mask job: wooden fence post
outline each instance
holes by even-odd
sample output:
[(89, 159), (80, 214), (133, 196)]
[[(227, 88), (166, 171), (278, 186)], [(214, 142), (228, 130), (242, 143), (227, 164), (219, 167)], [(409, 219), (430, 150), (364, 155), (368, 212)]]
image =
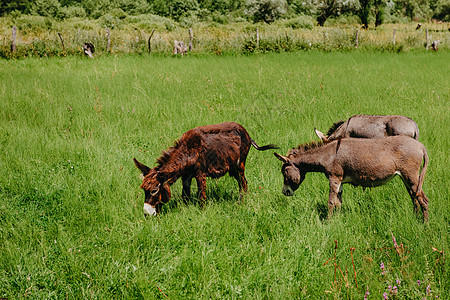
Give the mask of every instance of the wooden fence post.
[(256, 48), (259, 48), (259, 38), (260, 40), (259, 33), (259, 28), (256, 28)]
[(396, 29), (393, 29), (393, 45), (395, 48), (396, 42)]
[(13, 26), (12, 31), (11, 49), (11, 52), (15, 52), (17, 50), (16, 47), (15, 38), (16, 40), (16, 35), (17, 27), (15, 26)]
[(64, 56), (66, 51), (65, 50), (65, 46), (64, 41), (62, 36), (59, 32), (57, 33), (61, 41), (63, 49), (63, 54)]
[(358, 46), (358, 39), (359, 31), (360, 30), (356, 29), (355, 38), (355, 47), (357, 50)]
[(192, 28), (189, 28), (189, 52), (193, 51), (192, 50), (193, 38), (193, 32)]
[(110, 52), (110, 30), (108, 26), (107, 31), (107, 52)]
[(429, 48), (429, 40), (428, 27), (426, 30), (426, 50), (430, 49)]
[(155, 31), (155, 29), (153, 29), (148, 40), (148, 48), (150, 54), (151, 52), (151, 39)]

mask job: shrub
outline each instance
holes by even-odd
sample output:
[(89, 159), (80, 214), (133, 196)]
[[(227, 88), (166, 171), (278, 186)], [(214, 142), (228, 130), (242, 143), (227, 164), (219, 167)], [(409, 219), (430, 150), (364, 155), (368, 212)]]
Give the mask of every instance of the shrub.
[(228, 24), (230, 22), (229, 17), (218, 12), (213, 12), (211, 16), (212, 20), (213, 21), (220, 24)]
[(254, 38), (250, 38), (246, 40), (245, 40), (242, 46), (242, 52), (245, 54), (254, 53), (256, 49), (256, 40)]
[(176, 28), (176, 24), (172, 21), (168, 20), (165, 23), (164, 21), (164, 25), (167, 31), (172, 31)]
[(181, 17), (179, 19), (179, 23), (181, 27), (188, 28), (194, 26), (192, 25), (196, 23), (199, 21), (198, 18), (194, 12), (191, 11), (186, 13)]
[(35, 0), (31, 7), (31, 12), (32, 14), (46, 17), (56, 17), (58, 14), (61, 7), (61, 6), (58, 0)]
[(84, 8), (79, 6), (69, 6), (67, 7), (63, 7), (59, 10), (58, 14), (58, 18), (61, 19), (65, 19), (77, 17), (82, 18), (86, 17), (86, 12)]
[(299, 16), (299, 17), (292, 19), (289, 20), (285, 22), (285, 26), (294, 29), (310, 29), (310, 30), (314, 28), (314, 20), (312, 17), (306, 16)]
[(44, 30), (51, 29), (52, 27), (52, 23), (50, 19), (45, 17), (39, 16), (32, 16), (24, 15), (20, 17), (19, 17), (16, 22), (19, 29), (40, 30)]
[(17, 19), (21, 16), (21, 12), (18, 10), (13, 10), (9, 15), (13, 20)]
[(107, 27), (111, 29), (114, 29), (121, 25), (122, 23), (121, 19), (116, 16), (114, 16), (109, 14), (100, 18), (100, 23), (103, 27)]

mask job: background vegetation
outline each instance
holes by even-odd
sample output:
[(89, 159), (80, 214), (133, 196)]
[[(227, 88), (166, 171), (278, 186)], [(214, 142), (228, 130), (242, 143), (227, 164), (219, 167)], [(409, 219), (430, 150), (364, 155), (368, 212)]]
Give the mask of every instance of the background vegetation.
[[(259, 56), (208, 56), (168, 57), (127, 55), (103, 56), (93, 60), (76, 57), (0, 61), (0, 230), (0, 298), (141, 298), (160, 299), (261, 298), (280, 299), (303, 298), (351, 298), (428, 299), (448, 299), (450, 282), (448, 274), (449, 222), (448, 190), (449, 108), (449, 52), (416, 52), (400, 54), (359, 52), (347, 53), (300, 52)], [(430, 161), (423, 188), (430, 199), (430, 220), (427, 225), (414, 216), (412, 204), (399, 177), (382, 187), (366, 190), (345, 186), (342, 211), (326, 221), (327, 181), (321, 174), (310, 174), (292, 198), (281, 195), (282, 179), (279, 161), (269, 152), (250, 151), (247, 163), (249, 191), (242, 205), (237, 204), (237, 183), (229, 177), (208, 181), (207, 204), (202, 210), (194, 199), (187, 205), (181, 204), (181, 183), (175, 183), (172, 199), (158, 218), (143, 219), (139, 172), (132, 163), (133, 156), (152, 166), (160, 154), (187, 130), (200, 125), (231, 121), (242, 123), (259, 144), (276, 143), (283, 154), (300, 143), (315, 140), (313, 127), (325, 131), (333, 122), (358, 113), (408, 115), (419, 124), (421, 142), (427, 147)]]
[[(361, 30), (358, 24), (337, 19), (327, 27), (316, 26), (313, 18), (306, 16), (285, 20), (278, 20), (271, 24), (242, 22), (230, 24), (206, 23), (181, 24), (170, 19), (152, 15), (141, 15), (139, 16), (128, 16), (123, 19), (113, 19), (105, 17), (94, 20), (75, 18), (60, 21), (40, 16), (21, 16), (16, 19), (8, 17), (0, 18), (0, 57), (8, 58), (41, 57), (76, 55), (83, 55), (82, 50), (83, 43), (90, 42), (96, 47), (94, 56), (123, 53), (149, 53), (148, 40), (153, 29), (155, 31), (151, 40), (151, 54), (170, 55), (173, 49), (174, 40), (183, 41), (188, 46), (189, 40), (188, 25), (193, 31), (192, 51), (188, 54), (193, 55), (203, 54), (230, 55), (256, 53), (310, 51), (356, 51), (405, 52), (426, 48), (428, 31), (428, 48), (431, 49), (432, 42), (437, 41), (438, 49), (443, 52), (449, 49), (450, 32), (448, 32), (446, 23), (425, 23), (416, 31), (417, 23), (395, 24), (382, 24), (377, 29)], [(17, 26), (16, 41), (16, 51), (11, 51), (11, 41), (13, 26)], [(64, 48), (60, 39), (60, 35), (64, 42)], [(257, 41), (257, 30), (260, 34)]]
[[(194, 29), (193, 52), (222, 54), (227, 53), (271, 52), (291, 52), (301, 50), (355, 50), (357, 39), (359, 49), (400, 52), (424, 47), (434, 42), (441, 49), (448, 49), (449, 42), (450, 0), (249, 0), (208, 1), (198, 0), (154, 0), (24, 0), (16, 1), (0, 0), (0, 57), (11, 58), (38, 56), (70, 55), (80, 53), (84, 43), (89, 42), (95, 46), (98, 55), (106, 52), (120, 53), (126, 52), (141, 53), (149, 51), (148, 40), (152, 31), (156, 31), (152, 41), (152, 52), (170, 54), (175, 40), (189, 42), (188, 28)], [(16, 50), (11, 45), (13, 26), (17, 27)], [(256, 37), (257, 28), (261, 34), (259, 41)], [(428, 44), (425, 35), (429, 31)], [(355, 33), (359, 30), (358, 38)]]
[(341, 15), (356, 16), (366, 27), (372, 18), (377, 26), (386, 21), (390, 22), (403, 20), (416, 21), (426, 21), (432, 19), (444, 21), (450, 21), (450, 2), (446, 0), (332, 0), (227, 0), (223, 1), (211, 0), (77, 0), (20, 0), (16, 1), (0, 0), (0, 16), (10, 14), (14, 16), (22, 14), (30, 14), (62, 19), (73, 17), (87, 17), (96, 19), (103, 16), (111, 16), (121, 18), (130, 15), (152, 14), (180, 21), (191, 19), (206, 21), (213, 20), (220, 23), (224, 23), (246, 19), (258, 22), (260, 21), (270, 23), (280, 18), (290, 18), (301, 15), (313, 16), (322, 26), (327, 20)]

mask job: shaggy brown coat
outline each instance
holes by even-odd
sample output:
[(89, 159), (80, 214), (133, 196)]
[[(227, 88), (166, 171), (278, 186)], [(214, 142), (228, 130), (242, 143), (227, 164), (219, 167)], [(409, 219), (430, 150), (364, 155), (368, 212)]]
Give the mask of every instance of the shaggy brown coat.
[(260, 147), (252, 140), (242, 125), (232, 122), (197, 127), (188, 131), (170, 148), (157, 160), (157, 166), (152, 169), (133, 159), (136, 165), (140, 169), (144, 176), (143, 182), (141, 186), (145, 192), (145, 202), (155, 209), (155, 214), (159, 213), (161, 205), (169, 201), (171, 195), (170, 186), (181, 177), (183, 182), (182, 196), (186, 199), (190, 197), (190, 188), (192, 179), (196, 178), (198, 190), (197, 196), (203, 202), (206, 198), (206, 177), (218, 178), (228, 173), (237, 180), (240, 192), (240, 200), (242, 197), (242, 193), (247, 191), (247, 181), (244, 174), (246, 159), (251, 145), (258, 150), (276, 149), (276, 145), (268, 145)]

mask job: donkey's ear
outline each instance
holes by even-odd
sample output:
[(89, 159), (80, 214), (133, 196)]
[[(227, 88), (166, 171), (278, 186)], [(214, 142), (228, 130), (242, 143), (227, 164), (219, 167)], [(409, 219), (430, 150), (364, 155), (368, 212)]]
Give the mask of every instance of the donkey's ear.
[(314, 129), (314, 130), (316, 134), (322, 141), (326, 142), (328, 141), (328, 137), (326, 137), (323, 133), (319, 131), (315, 128)]
[(288, 162), (288, 158), (285, 156), (280, 155), (274, 152), (275, 157), (276, 157), (281, 161), (284, 163)]
[(150, 171), (152, 169), (150, 168), (136, 160), (134, 157), (133, 160), (137, 168), (140, 169), (140, 170), (145, 177)]

